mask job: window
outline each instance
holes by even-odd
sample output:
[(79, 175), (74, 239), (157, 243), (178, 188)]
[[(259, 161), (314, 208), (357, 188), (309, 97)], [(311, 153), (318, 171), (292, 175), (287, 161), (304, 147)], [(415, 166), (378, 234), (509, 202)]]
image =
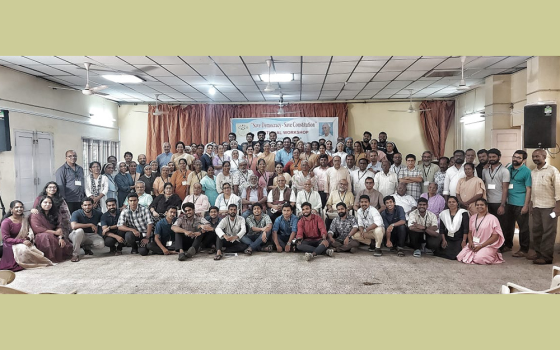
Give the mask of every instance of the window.
[(89, 163), (93, 161), (97, 161), (101, 163), (102, 167), (106, 163), (109, 156), (115, 156), (118, 160), (119, 156), (119, 142), (99, 140), (96, 140), (87, 138), (83, 138), (83, 153), (82, 157), (83, 161), (84, 175), (87, 176), (89, 175)]

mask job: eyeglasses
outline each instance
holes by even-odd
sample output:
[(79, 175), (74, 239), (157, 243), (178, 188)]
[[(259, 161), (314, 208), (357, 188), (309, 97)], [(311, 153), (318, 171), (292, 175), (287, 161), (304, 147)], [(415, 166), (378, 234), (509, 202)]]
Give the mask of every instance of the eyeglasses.
[(77, 155), (69, 155), (71, 156), (66, 156), (66, 158), (77, 158)]

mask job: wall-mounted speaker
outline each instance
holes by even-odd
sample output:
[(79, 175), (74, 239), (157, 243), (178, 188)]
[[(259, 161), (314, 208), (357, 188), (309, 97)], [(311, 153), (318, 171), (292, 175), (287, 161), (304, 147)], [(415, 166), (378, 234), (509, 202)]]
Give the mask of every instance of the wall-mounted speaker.
[(5, 151), (11, 151), (10, 131), (9, 122), (9, 110), (0, 110), (0, 152)]
[(543, 104), (541, 105), (530, 105), (524, 107), (524, 148), (556, 148), (556, 124), (557, 104)]

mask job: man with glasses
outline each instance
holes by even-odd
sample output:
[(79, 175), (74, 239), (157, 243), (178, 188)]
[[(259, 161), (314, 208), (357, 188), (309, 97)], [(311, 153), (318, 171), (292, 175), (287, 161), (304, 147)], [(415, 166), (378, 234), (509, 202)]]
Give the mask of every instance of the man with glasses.
[(57, 170), (55, 175), (61, 197), (64, 198), (68, 206), (70, 213), (72, 213), (81, 208), (81, 201), (86, 197), (84, 187), (85, 185), (84, 172), (83, 168), (76, 163), (77, 159), (77, 153), (73, 150), (68, 150), (66, 153), (66, 162)]

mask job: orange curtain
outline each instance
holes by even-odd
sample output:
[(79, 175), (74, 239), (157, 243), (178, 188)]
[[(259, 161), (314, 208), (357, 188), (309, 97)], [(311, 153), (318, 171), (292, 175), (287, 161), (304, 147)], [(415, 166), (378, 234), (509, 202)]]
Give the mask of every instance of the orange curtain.
[[(163, 142), (167, 141), (171, 143), (173, 152), (176, 142), (182, 141), (186, 144), (196, 143), (221, 142), (226, 141), (231, 131), (231, 118), (261, 118), (274, 117), (262, 113), (276, 113), (279, 105), (259, 105), (255, 104), (241, 105), (209, 104), (198, 104), (182, 106), (159, 105), (160, 109), (166, 113), (159, 116), (152, 115), (156, 106), (149, 106), (146, 153), (148, 160), (155, 160), (157, 155), (163, 152), (162, 147)], [(309, 104), (295, 104), (284, 106), (284, 112), (298, 112), (295, 117), (338, 117), (339, 135), (347, 136), (348, 126), (348, 107), (346, 103), (311, 103)]]
[(420, 112), (420, 120), (427, 143), (430, 149), (437, 158), (442, 157), (445, 153), (445, 144), (452, 119), (455, 113), (455, 101), (423, 101), (420, 106), (420, 110), (428, 110), (426, 111)]

